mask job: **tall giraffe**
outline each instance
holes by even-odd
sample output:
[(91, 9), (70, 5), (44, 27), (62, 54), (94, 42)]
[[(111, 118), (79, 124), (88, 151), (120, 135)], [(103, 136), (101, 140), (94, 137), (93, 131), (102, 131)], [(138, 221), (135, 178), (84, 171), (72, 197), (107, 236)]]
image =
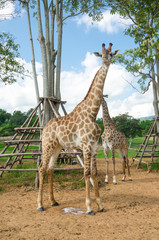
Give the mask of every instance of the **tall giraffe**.
[(39, 167), (39, 181), (38, 206), (38, 210), (42, 211), (44, 210), (42, 200), (43, 187), (44, 175), (47, 170), (48, 178), (49, 192), (51, 204), (53, 207), (58, 205), (54, 197), (53, 190), (53, 176), (54, 166), (58, 156), (62, 149), (62, 148), (71, 149), (82, 149), (84, 158), (84, 174), (86, 186), (86, 202), (87, 214), (94, 215), (91, 205), (90, 192), (90, 177), (92, 177), (94, 184), (94, 188), (95, 192), (96, 202), (98, 206), (99, 212), (103, 212), (104, 210), (103, 206), (100, 199), (98, 187), (98, 183), (96, 178), (97, 174), (96, 162), (97, 146), (98, 141), (101, 131), (96, 121), (96, 117), (100, 108), (104, 85), (106, 76), (110, 65), (110, 61), (112, 56), (118, 54), (117, 50), (113, 55), (111, 52), (111, 48), (112, 44), (111, 43), (108, 50), (105, 49), (105, 53), (99, 54), (95, 54), (102, 57), (103, 64), (97, 72), (87, 93), (85, 97), (75, 108), (71, 113), (65, 116), (57, 118), (51, 119), (46, 125), (43, 130), (42, 137), (42, 161)]
[[(102, 107), (103, 117), (104, 131), (101, 137), (102, 137), (103, 146), (106, 159), (106, 172), (105, 183), (108, 183), (109, 162), (109, 158), (108, 156), (109, 150), (110, 148), (112, 157), (113, 165), (113, 184), (117, 184), (115, 172), (115, 150), (117, 151), (122, 161), (123, 171), (124, 177), (123, 175), (122, 181), (125, 181), (126, 176), (125, 173), (125, 168), (127, 164), (128, 171), (129, 181), (132, 181), (130, 173), (129, 163), (128, 156), (128, 146), (126, 138), (124, 134), (117, 130), (117, 129), (109, 114), (109, 112), (107, 104), (103, 96), (102, 101)], [(124, 157), (123, 155), (124, 153)]]

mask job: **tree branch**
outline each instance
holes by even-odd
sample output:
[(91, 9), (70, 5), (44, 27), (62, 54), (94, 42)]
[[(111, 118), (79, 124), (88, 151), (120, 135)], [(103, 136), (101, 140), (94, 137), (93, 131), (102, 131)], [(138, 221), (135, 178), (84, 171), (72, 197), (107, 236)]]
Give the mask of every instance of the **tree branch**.
[(130, 85), (131, 85), (131, 87), (135, 89), (138, 93), (143, 94), (144, 94), (149, 90), (150, 84), (152, 81), (152, 79), (150, 80), (145, 90), (143, 91), (139, 91), (132, 83), (127, 80), (122, 76), (123, 79)]
[(99, 4), (101, 3), (96, 3), (98, 4), (93, 4), (93, 5), (87, 8), (86, 8), (75, 14), (69, 15), (64, 18), (63, 18), (62, 22), (64, 22), (67, 18), (77, 16), (86, 11), (87, 11), (92, 8), (99, 5), (100, 7), (100, 4), (102, 8), (103, 5), (107, 5), (103, 3)]

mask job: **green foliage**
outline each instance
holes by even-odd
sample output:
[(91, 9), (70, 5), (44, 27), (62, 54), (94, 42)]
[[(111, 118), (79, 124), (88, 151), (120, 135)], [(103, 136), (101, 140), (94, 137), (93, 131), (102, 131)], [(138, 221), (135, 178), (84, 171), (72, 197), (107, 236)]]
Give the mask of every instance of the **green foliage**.
[(11, 116), (11, 114), (6, 112), (5, 110), (1, 109), (0, 110), (0, 125), (4, 123), (8, 122)]
[(159, 57), (159, 0), (149, 0), (125, 1), (121, 0), (115, 1), (110, 0), (109, 2), (112, 8), (111, 13), (119, 13), (122, 17), (130, 19), (133, 23), (127, 27), (125, 31), (125, 35), (127, 35), (133, 38), (136, 45), (135, 49), (130, 49), (126, 51), (121, 55), (121, 54), (116, 57), (116, 61), (123, 63), (128, 71), (134, 74), (138, 77), (138, 82), (143, 92), (147, 90), (148, 83), (151, 81), (153, 77), (152, 72), (157, 60)]
[(12, 126), (8, 123), (6, 124), (4, 124), (0, 125), (0, 136), (9, 136), (14, 135), (15, 131), (14, 130), (14, 126)]
[[(14, 134), (15, 133), (14, 128), (16, 127), (20, 127), (24, 122), (28, 116), (29, 116), (33, 109), (29, 109), (28, 112), (24, 113), (23, 113), (20, 111), (14, 111), (13, 114), (7, 113), (5, 110), (1, 109), (0, 110), (0, 136), (10, 136)], [(37, 116), (35, 113), (35, 115), (30, 123), (31, 126), (34, 122)], [(38, 132), (37, 135), (39, 134)]]
[(95, 121), (99, 124), (103, 124), (103, 118), (99, 118)]
[[(1, 187), (0, 188), (0, 192), (1, 192), (7, 189), (7, 187), (12, 186), (20, 187), (29, 186), (34, 187), (35, 182), (35, 178), (36, 172), (5, 172), (1, 178), (0, 179), (0, 183)], [(70, 171), (58, 171), (54, 173), (54, 183), (61, 188), (70, 187), (71, 189), (75, 189), (84, 188), (85, 184), (84, 180), (80, 181), (83, 175), (83, 170), (74, 170)], [(36, 164), (34, 163), (29, 163), (24, 161), (22, 165), (16, 165), (15, 168), (19, 169), (24, 168), (22, 169), (36, 168)], [(139, 149), (140, 145), (143, 141), (143, 137), (137, 137), (132, 140), (132, 144), (133, 148), (138, 149)], [(97, 158), (105, 158), (103, 150), (104, 149), (100, 146), (97, 153)], [(131, 148), (128, 153), (129, 161), (131, 164), (131, 158), (136, 155), (136, 151), (135, 150)], [(154, 170), (159, 170), (159, 164), (152, 164), (151, 169)], [(141, 163), (140, 167), (144, 169), (145, 170), (147, 170), (147, 164)], [(4, 144), (0, 142), (0, 151), (4, 148)], [(115, 158), (119, 157), (117, 153), (115, 153)], [(109, 157), (111, 157), (111, 153), (109, 153)], [(47, 182), (47, 178), (45, 178), (45, 182)], [(2, 162), (1, 160), (0, 158), (0, 162)]]
[(13, 114), (10, 119), (10, 125), (14, 127), (18, 127), (22, 125), (26, 119), (27, 118), (26, 114), (21, 112), (22, 111), (14, 111)]
[(82, 13), (86, 13), (94, 20), (95, 20), (99, 21), (102, 17), (101, 10), (104, 2), (106, 1), (100, 0), (80, 0), (82, 1), (74, 0), (75, 1), (69, 0), (64, 0), (63, 3), (64, 8), (66, 13), (68, 13), (72, 16), (80, 12)]
[(0, 33), (0, 63), (1, 61), (0, 68), (0, 80), (6, 84), (11, 84), (14, 82), (16, 82), (17, 77), (24, 73), (24, 67), (18, 62), (16, 58), (19, 57), (18, 48), (19, 50), (19, 45), (14, 43), (14, 41), (13, 36), (8, 33), (3, 33)]
[(120, 114), (120, 115), (113, 118), (112, 119), (114, 122), (118, 130), (125, 134), (126, 137), (129, 138), (134, 138), (136, 136), (141, 136), (142, 133), (141, 128), (139, 122), (141, 122), (137, 119), (135, 119), (128, 115), (128, 113), (124, 113), (126, 114)]
[(149, 130), (152, 124), (153, 120), (143, 120), (142, 122), (141, 120), (139, 124), (142, 130), (142, 136), (146, 134)]

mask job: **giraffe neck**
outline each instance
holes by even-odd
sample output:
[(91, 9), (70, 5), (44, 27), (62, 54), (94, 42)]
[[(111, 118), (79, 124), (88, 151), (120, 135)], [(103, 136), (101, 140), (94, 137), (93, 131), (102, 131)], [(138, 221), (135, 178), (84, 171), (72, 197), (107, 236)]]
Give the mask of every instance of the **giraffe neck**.
[(109, 112), (107, 104), (105, 100), (104, 99), (103, 97), (102, 100), (102, 107), (103, 117), (103, 121), (104, 127), (109, 126), (109, 128), (112, 124), (114, 127), (114, 123), (111, 118), (109, 114)]
[(106, 77), (109, 68), (109, 64), (103, 64), (96, 74), (89, 89), (87, 94), (82, 102), (82, 103), (86, 103), (84, 105), (87, 111), (87, 113), (91, 118), (95, 120), (99, 110), (103, 93), (103, 90)]

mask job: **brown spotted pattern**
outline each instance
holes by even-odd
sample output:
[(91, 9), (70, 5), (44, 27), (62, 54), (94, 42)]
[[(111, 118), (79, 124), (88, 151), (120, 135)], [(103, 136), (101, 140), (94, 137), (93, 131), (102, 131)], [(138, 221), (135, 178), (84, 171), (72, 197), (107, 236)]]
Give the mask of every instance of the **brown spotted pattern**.
[(126, 176), (125, 173), (125, 168), (127, 165), (129, 179), (131, 182), (130, 167), (129, 169), (128, 150), (128, 145), (127, 140), (124, 134), (117, 130), (117, 129), (109, 114), (109, 112), (108, 107), (106, 102), (103, 97), (102, 100), (102, 105), (103, 117), (104, 131), (102, 135), (102, 139), (104, 151), (106, 159), (106, 172), (105, 183), (108, 183), (109, 162), (108, 153), (110, 148), (112, 157), (113, 165), (113, 183), (116, 184), (115, 165), (115, 150), (117, 151), (122, 161), (123, 171), (124, 177), (123, 175), (122, 181), (124, 181)]
[(104, 63), (97, 72), (88, 91), (88, 92), (82, 102), (79, 103), (71, 113), (65, 116), (50, 120), (44, 128), (42, 136), (42, 160), (41, 164), (39, 168), (39, 178), (40, 182), (39, 184), (38, 205), (38, 210), (43, 210), (42, 196), (43, 190), (43, 185), (44, 175), (47, 170), (48, 174), (48, 180), (49, 190), (51, 205), (58, 205), (54, 198), (53, 189), (53, 170), (58, 156), (62, 149), (75, 149), (79, 148), (79, 149), (83, 150), (84, 160), (84, 174), (86, 185), (86, 201), (87, 213), (94, 214), (91, 207), (90, 192), (89, 188), (90, 182), (90, 176), (93, 180), (96, 200), (99, 210), (99, 211), (103, 211), (103, 207), (99, 196), (98, 185), (96, 178), (97, 173), (96, 162), (97, 145), (98, 141), (101, 131), (99, 127), (96, 123), (96, 117), (98, 113), (100, 106), (103, 93), (103, 89), (105, 80), (110, 63), (106, 55)]

